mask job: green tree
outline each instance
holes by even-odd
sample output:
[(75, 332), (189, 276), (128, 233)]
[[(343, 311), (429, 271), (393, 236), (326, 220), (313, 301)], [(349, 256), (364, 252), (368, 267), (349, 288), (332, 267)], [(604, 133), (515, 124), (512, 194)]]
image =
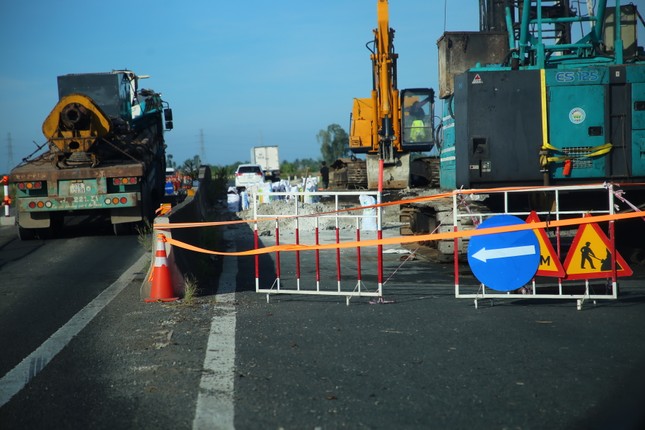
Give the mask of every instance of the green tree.
[(228, 187), (233, 185), (234, 178), (234, 174), (236, 169), (236, 165), (231, 165), (219, 166), (211, 166), (211, 171), (213, 183), (216, 189), (217, 195), (221, 197), (226, 195)]
[(284, 160), (280, 166), (281, 178), (286, 179), (286, 178), (296, 176), (301, 177), (309, 175), (317, 174), (319, 170), (320, 166), (320, 160), (308, 158), (306, 159), (297, 159), (291, 162)]
[(181, 168), (184, 173), (188, 175), (194, 179), (197, 179), (199, 174), (199, 169), (202, 163), (199, 155), (195, 155), (192, 159), (189, 159), (184, 162)]
[(169, 153), (166, 156), (166, 166), (173, 169), (177, 167), (176, 163), (173, 159), (173, 155)]
[(284, 160), (281, 164), (280, 167), (280, 173), (282, 178), (286, 178), (291, 176), (295, 176), (297, 172), (297, 167), (295, 163)]
[(322, 158), (329, 164), (333, 163), (337, 159), (349, 154), (349, 138), (347, 133), (339, 124), (330, 124), (326, 130), (320, 130), (317, 135), (317, 140), (320, 145)]

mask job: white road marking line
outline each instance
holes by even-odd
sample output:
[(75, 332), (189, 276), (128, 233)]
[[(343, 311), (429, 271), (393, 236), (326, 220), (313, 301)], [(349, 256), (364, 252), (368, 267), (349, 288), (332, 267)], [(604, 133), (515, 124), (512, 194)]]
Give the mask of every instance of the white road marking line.
[[(235, 299), (236, 279), (238, 268), (238, 261), (236, 257), (232, 257), (224, 263), (217, 294), (217, 307), (211, 323), (210, 334), (207, 345), (193, 425), (193, 430), (234, 429), (234, 379), (235, 357), (235, 334), (236, 322)], [(227, 251), (233, 253), (236, 249), (234, 240), (225, 233), (225, 238), (230, 244)]]
[(33, 377), (37, 375), (80, 331), (88, 325), (99, 312), (103, 309), (134, 279), (136, 274), (145, 271), (145, 266), (149, 264), (149, 256), (144, 254), (139, 260), (120, 276), (117, 280), (77, 313), (34, 351), (0, 379), (0, 407), (7, 403), (11, 398), (25, 387)]

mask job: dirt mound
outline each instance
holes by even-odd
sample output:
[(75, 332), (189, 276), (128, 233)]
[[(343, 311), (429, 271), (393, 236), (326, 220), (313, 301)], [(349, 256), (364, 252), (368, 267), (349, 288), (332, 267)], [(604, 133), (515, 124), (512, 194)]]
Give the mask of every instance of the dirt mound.
[[(263, 231), (275, 229), (275, 218), (279, 218), (280, 229), (295, 230), (297, 218), (299, 230), (314, 230), (317, 221), (319, 230), (334, 229), (337, 222), (340, 229), (355, 229), (358, 223), (375, 222), (376, 209), (363, 209), (358, 201), (358, 195), (355, 202), (347, 201), (339, 202), (338, 207), (340, 212), (336, 213), (336, 202), (332, 199), (309, 203), (300, 201), (296, 204), (295, 200), (275, 200), (257, 205), (257, 215), (259, 222), (258, 229)], [(398, 222), (398, 206), (383, 208), (383, 224), (389, 224)], [(249, 220), (254, 218), (253, 207), (236, 213), (239, 218)]]

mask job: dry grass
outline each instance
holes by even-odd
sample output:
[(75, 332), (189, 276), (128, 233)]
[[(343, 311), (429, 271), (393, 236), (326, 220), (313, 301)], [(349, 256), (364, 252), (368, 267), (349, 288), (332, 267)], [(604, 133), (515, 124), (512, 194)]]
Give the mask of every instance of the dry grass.
[(138, 241), (141, 246), (147, 251), (152, 251), (152, 236), (153, 228), (149, 220), (145, 219), (144, 222), (134, 227), (138, 235)]
[(185, 277), (184, 288), (184, 295), (182, 301), (183, 304), (187, 305), (191, 305), (195, 303), (195, 299), (197, 295), (198, 289), (198, 283), (196, 279), (193, 275), (189, 274)]

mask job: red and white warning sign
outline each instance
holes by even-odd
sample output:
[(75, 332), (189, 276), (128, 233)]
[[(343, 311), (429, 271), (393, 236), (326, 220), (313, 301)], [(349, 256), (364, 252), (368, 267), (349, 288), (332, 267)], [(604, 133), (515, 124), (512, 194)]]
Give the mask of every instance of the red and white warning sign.
[[(546, 233), (545, 229), (538, 229), (534, 231), (538, 239), (540, 256), (539, 264), (536, 276), (565, 278), (565, 271)], [(535, 223), (540, 222), (539, 217), (535, 211), (532, 211), (525, 221), (528, 223)]]
[[(567, 279), (586, 279), (609, 278), (612, 274), (612, 257), (610, 240), (597, 223), (580, 224), (564, 263), (564, 268), (567, 275)], [(630, 276), (634, 273), (621, 255), (616, 250), (615, 255), (616, 275), (623, 277)]]
[(482, 84), (483, 82), (483, 81), (480, 75), (477, 73), (474, 78), (472, 82), (472, 84)]

